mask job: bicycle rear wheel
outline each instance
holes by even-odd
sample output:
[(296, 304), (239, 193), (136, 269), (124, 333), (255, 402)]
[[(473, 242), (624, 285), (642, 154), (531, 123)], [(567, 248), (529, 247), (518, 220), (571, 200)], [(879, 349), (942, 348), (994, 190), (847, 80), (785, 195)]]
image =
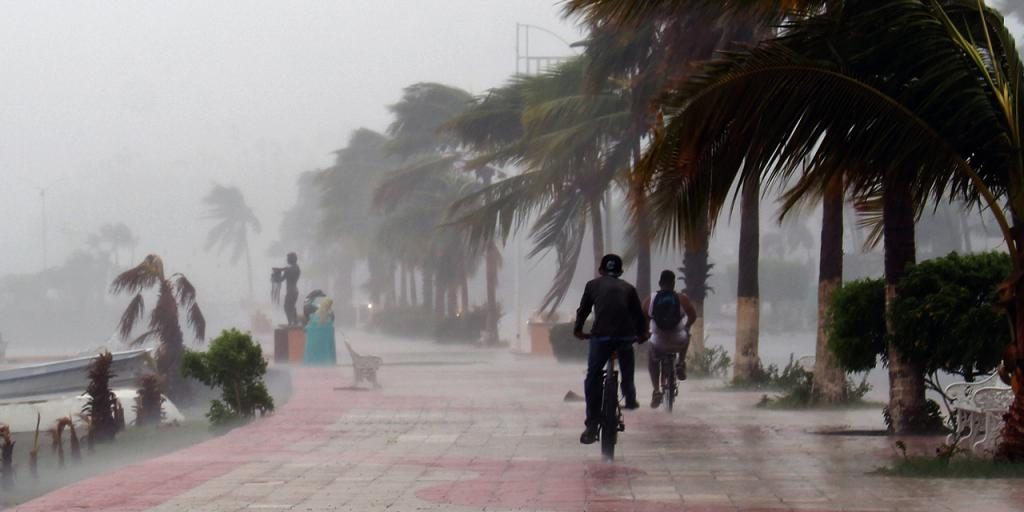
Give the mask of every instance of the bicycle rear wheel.
[(602, 400), (602, 422), (600, 432), (601, 449), (603, 458), (607, 461), (614, 461), (614, 454), (618, 431), (619, 423), (618, 400), (618, 371), (612, 371), (605, 375), (604, 386)]
[(664, 402), (667, 412), (671, 413), (673, 410), (675, 397), (677, 393), (674, 363), (675, 356), (665, 356), (662, 360), (661, 367), (662, 387), (665, 397)]

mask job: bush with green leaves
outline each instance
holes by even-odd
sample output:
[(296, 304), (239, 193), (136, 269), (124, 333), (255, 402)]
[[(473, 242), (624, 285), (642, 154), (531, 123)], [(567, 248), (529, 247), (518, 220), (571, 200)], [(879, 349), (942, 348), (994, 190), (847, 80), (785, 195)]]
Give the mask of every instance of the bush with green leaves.
[(236, 329), (224, 330), (210, 345), (207, 352), (188, 351), (185, 355), (182, 370), (185, 377), (192, 377), (207, 385), (221, 390), (223, 400), (213, 400), (207, 416), (213, 425), (222, 425), (254, 417), (257, 413), (264, 415), (274, 410), (274, 402), (267, 389), (263, 379), (267, 369), (267, 363), (263, 356), (261, 346), (254, 342), (248, 333), (242, 333)]
[[(829, 346), (841, 367), (848, 371), (858, 372), (873, 369), (880, 358), (885, 365), (887, 340), (892, 339), (897, 348), (924, 371), (926, 387), (943, 396), (943, 388), (938, 379), (939, 372), (958, 374), (971, 381), (977, 375), (991, 373), (998, 364), (1009, 336), (1004, 315), (997, 306), (997, 286), (1006, 279), (1010, 269), (1009, 257), (1002, 253), (991, 252), (961, 256), (955, 253), (912, 266), (898, 285), (898, 294), (892, 305), (892, 337), (887, 334), (885, 311), (885, 282), (880, 279), (864, 279), (844, 284), (833, 296), (828, 315)], [(928, 400), (928, 409), (917, 431), (942, 431), (942, 420), (938, 403)]]
[(885, 358), (886, 338), (885, 311), (885, 284), (883, 279), (873, 279), (869, 278), (847, 282), (834, 292), (827, 315), (828, 346), (837, 359), (838, 364), (847, 372), (865, 372), (876, 367), (879, 356)]
[(810, 373), (805, 370), (795, 359), (794, 355), (790, 354), (788, 363), (781, 369), (775, 364), (764, 365), (759, 359), (749, 378), (741, 379), (734, 379), (729, 386), (736, 389), (757, 389), (790, 390), (806, 385), (809, 389), (812, 378)]
[(1007, 254), (990, 252), (961, 256), (955, 253), (915, 265), (900, 282), (899, 296), (893, 305), (892, 316), (896, 346), (912, 360), (924, 362), (927, 373), (940, 371), (960, 375), (970, 380), (978, 375), (990, 373), (998, 366), (1005, 346), (1009, 343), (1010, 332), (1007, 328), (1005, 314), (997, 308), (997, 288), (1009, 275), (1011, 264)]
[[(970, 380), (977, 375), (991, 372), (998, 364), (1009, 334), (1005, 324), (1005, 317), (996, 307), (996, 289), (1009, 273), (1010, 263), (1007, 255), (993, 252), (961, 256), (956, 254), (923, 262), (911, 267), (899, 285), (899, 293), (892, 307), (893, 339), (897, 347), (913, 361), (922, 365), (926, 373), (932, 375), (939, 371), (959, 374)], [(859, 372), (874, 368), (880, 356), (885, 362), (887, 337), (885, 321), (885, 285), (882, 279), (866, 279), (845, 283), (833, 296), (828, 315), (829, 346), (841, 366), (848, 371)]]

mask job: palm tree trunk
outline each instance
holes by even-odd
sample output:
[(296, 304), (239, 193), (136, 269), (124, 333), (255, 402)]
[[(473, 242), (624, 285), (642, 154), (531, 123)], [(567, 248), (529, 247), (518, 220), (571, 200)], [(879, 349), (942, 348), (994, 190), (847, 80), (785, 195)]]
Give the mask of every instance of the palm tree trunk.
[(439, 276), (435, 271), (433, 281), (433, 285), (435, 293), (434, 296), (434, 305), (435, 319), (442, 320), (446, 315), (445, 306), (446, 304), (447, 288), (439, 277)]
[(369, 273), (368, 289), (370, 297), (370, 303), (376, 307), (381, 306), (381, 294), (382, 282), (379, 258), (369, 257), (367, 259), (367, 265)]
[(694, 357), (700, 357), (705, 349), (704, 322), (704, 304), (707, 293), (707, 282), (710, 272), (708, 248), (710, 234), (705, 220), (704, 228), (694, 240), (688, 241), (684, 250), (683, 265), (683, 274), (685, 285), (685, 292), (695, 307), (698, 317), (691, 329), (691, 341), (688, 353)]
[(814, 400), (821, 403), (830, 404), (845, 402), (847, 398), (846, 373), (837, 365), (835, 357), (828, 348), (828, 339), (826, 330), (827, 310), (834, 292), (842, 284), (843, 252), (843, 192), (841, 179), (836, 179), (826, 188), (823, 203), (823, 214), (819, 266), (817, 334), (813, 380)]
[[(887, 328), (892, 333), (892, 325), (889, 316), (894, 300), (898, 293), (898, 284), (916, 259), (913, 197), (909, 188), (902, 185), (889, 185), (884, 192), (883, 203)], [(908, 433), (919, 429), (925, 422), (927, 412), (925, 395), (924, 372), (921, 365), (902, 354), (893, 343), (889, 342), (887, 348), (890, 385), (890, 398), (888, 408), (893, 430), (897, 433)]]
[(462, 272), (460, 275), (460, 282), (459, 286), (460, 294), (460, 300), (461, 306), (459, 311), (463, 313), (468, 313), (470, 309), (468, 287), (468, 276), (466, 272)]
[(485, 334), (484, 342), (491, 345), (496, 344), (499, 338), (498, 333), (498, 326), (499, 314), (496, 296), (496, 291), (498, 284), (498, 268), (500, 264), (500, 255), (496, 244), (492, 241), (487, 248), (485, 264), (487, 304)]
[(397, 288), (399, 285), (396, 281), (396, 276), (401, 277), (397, 275), (398, 267), (394, 261), (390, 261), (386, 272), (387, 280), (387, 298), (389, 306), (396, 306), (398, 303), (398, 292)]
[(454, 317), (458, 309), (458, 298), (459, 286), (454, 283), (447, 285), (447, 307), (446, 314), (448, 318)]
[(759, 326), (759, 281), (758, 276), (759, 242), (759, 197), (760, 187), (758, 181), (752, 179), (743, 184), (741, 192), (741, 219), (738, 264), (738, 272), (735, 363), (734, 378), (739, 381), (751, 380), (759, 364), (758, 348)]
[(338, 276), (335, 282), (335, 287), (336, 303), (342, 308), (350, 311), (353, 303), (352, 282), (353, 284), (353, 269), (349, 266), (340, 269)]
[[(1014, 400), (1004, 418), (1004, 423), (1001, 440), (995, 454), (997, 460), (1013, 462), (1024, 462), (1024, 303), (1024, 280), (1019, 277), (1009, 282), (1013, 289), (1013, 294), (1008, 304), (1008, 313), (1012, 320), (1013, 338), (1003, 355), (1003, 372), (1010, 372), (1001, 374), (1004, 379), (1008, 376), (1015, 395)], [(1024, 231), (1021, 220), (1015, 219), (1013, 232), (1014, 244), (1018, 252), (1017, 260), (1014, 265), (1016, 269), (1024, 268)]]
[(414, 266), (409, 266), (407, 269), (409, 281), (410, 293), (410, 304), (413, 308), (418, 306), (418, 294), (416, 282), (416, 270)]
[(245, 252), (246, 264), (248, 283), (248, 288), (249, 300), (252, 301), (254, 297), (253, 277), (251, 256), (250, 247), (246, 238), (245, 242)]
[(600, 266), (600, 262), (605, 253), (604, 230), (602, 222), (601, 199), (599, 198), (591, 201), (590, 210), (592, 228), (592, 236), (594, 259), (594, 267), (595, 276), (599, 275), (598, 270)]
[(408, 276), (406, 270), (405, 263), (398, 264), (397, 270), (399, 282), (399, 297), (398, 301), (400, 306), (405, 307), (408, 305)]
[(422, 286), (423, 292), (423, 305), (428, 311), (434, 309), (434, 303), (435, 305), (433, 274), (426, 266), (421, 269)]

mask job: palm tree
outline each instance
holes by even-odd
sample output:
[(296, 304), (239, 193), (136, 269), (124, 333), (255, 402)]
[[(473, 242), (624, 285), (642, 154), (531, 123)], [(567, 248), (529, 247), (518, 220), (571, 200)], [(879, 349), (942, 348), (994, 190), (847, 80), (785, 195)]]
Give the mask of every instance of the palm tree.
[(249, 298), (253, 298), (253, 283), (251, 255), (248, 240), (250, 231), (258, 234), (261, 230), (261, 224), (251, 209), (246, 203), (241, 191), (236, 187), (231, 187), (215, 184), (211, 190), (203, 199), (208, 208), (208, 213), (204, 218), (213, 220), (217, 223), (210, 229), (207, 237), (206, 250), (216, 248), (219, 255), (226, 247), (231, 249), (230, 262), (235, 264), (244, 256), (247, 270)]
[(418, 262), (432, 275), (431, 288), (435, 295), (432, 306), (438, 319), (454, 316), (469, 307), (465, 285), (469, 277), (475, 273), (487, 250), (471, 244), (464, 234), (446, 223), (448, 210), (452, 203), (471, 193), (481, 185), (446, 165), (433, 166), (430, 171), (415, 166), (396, 171), (383, 180), (377, 191), (375, 201), (384, 214), (377, 236), (378, 246), (399, 259)]
[(129, 227), (123, 223), (109, 223), (102, 225), (98, 233), (93, 234), (88, 237), (88, 244), (112, 255), (115, 267), (120, 267), (119, 260), (120, 250), (124, 248), (128, 248), (133, 250), (138, 242), (138, 238), (134, 235)]
[[(352, 279), (354, 268), (353, 262), (372, 257), (376, 258), (380, 256), (376, 246), (376, 235), (381, 228), (382, 217), (372, 210), (373, 194), (386, 174), (401, 165), (401, 160), (384, 153), (390, 139), (383, 134), (364, 128), (360, 128), (352, 132), (345, 147), (335, 152), (335, 163), (329, 168), (314, 175), (310, 185), (318, 190), (312, 194), (314, 206), (320, 214), (320, 218), (311, 223), (308, 211), (302, 217), (310, 228), (312, 237), (329, 243), (336, 248), (337, 256), (329, 262), (332, 266), (344, 261), (337, 270), (339, 286), (335, 292), (338, 296), (341, 304), (350, 304), (353, 290)], [(380, 282), (372, 281), (371, 292), (377, 295)], [(408, 265), (416, 269), (416, 261), (404, 261)]]
[[(421, 185), (436, 193), (443, 177), (455, 171), (455, 166), (459, 159), (459, 143), (453, 136), (442, 129), (443, 124), (449, 119), (463, 113), (472, 100), (472, 96), (464, 90), (438, 83), (417, 83), (404, 88), (401, 100), (389, 107), (394, 117), (387, 130), (390, 139), (384, 147), (385, 153), (401, 159), (401, 163), (393, 167), (386, 183), (378, 184), (376, 204), (393, 216), (400, 215), (398, 203), (409, 199)], [(450, 274), (452, 270), (440, 264), (439, 255), (430, 249), (430, 240), (423, 240), (424, 233), (432, 232), (440, 223), (436, 218), (426, 217), (422, 221), (429, 223), (429, 229), (413, 237), (424, 252), (406, 252), (411, 264), (423, 266), (424, 288), (431, 288), (435, 296), (431, 301), (438, 316), (453, 315), (458, 311), (457, 298), (463, 279)], [(429, 203), (433, 200), (420, 191), (420, 200)], [(411, 245), (404, 242), (403, 247), (407, 250)]]
[[(743, 176), (774, 184), (796, 176), (800, 181), (789, 191), (784, 212), (808, 199), (821, 197), (829, 184), (845, 175), (845, 189), (864, 206), (880, 209), (886, 260), (887, 299), (897, 296), (896, 283), (914, 259), (913, 219), (930, 197), (954, 196), (992, 209), (1017, 269), (1024, 269), (1024, 236), (1013, 230), (997, 198), (1006, 198), (1014, 225), (1024, 225), (1024, 163), (1020, 153), (1023, 120), (1017, 115), (1024, 75), (1019, 54), (999, 15), (985, 6), (935, 0), (892, 2), (882, 6), (863, 0), (848, 0), (840, 11), (802, 17), (787, 27), (785, 34), (749, 51), (729, 55), (705, 68), (705, 73), (678, 90), (670, 103), (680, 110), (648, 155), (649, 171), (687, 176), (683, 187), (697, 188), (714, 173), (718, 184)], [(1008, 416), (1000, 456), (1024, 460), (1024, 371), (1018, 370), (1024, 332), (1024, 304), (1018, 307), (1024, 288), (1016, 277), (1003, 289), (1012, 314), (1015, 337), (1004, 358), (1004, 378), (1013, 382), (1017, 397)], [(897, 432), (911, 429), (925, 407), (920, 371), (890, 344), (889, 357), (891, 388), (889, 410)], [(728, 190), (718, 189), (706, 195), (711, 205), (721, 205)]]
[[(580, 17), (592, 27), (602, 27), (621, 38), (643, 31), (654, 32), (646, 41), (646, 51), (629, 51), (625, 55), (647, 73), (640, 74), (658, 77), (655, 93), (687, 80), (692, 68), (678, 63), (709, 60), (714, 51), (726, 44), (763, 38), (753, 27), (770, 27), (787, 16), (803, 12), (812, 12), (833, 2), (826, 0), (653, 0), (642, 2), (618, 0), (565, 0), (565, 15)], [(757, 180), (741, 189), (741, 228), (738, 289), (737, 293), (736, 378), (747, 378), (758, 363), (759, 297), (757, 268), (759, 229)], [(686, 235), (672, 231), (680, 226), (678, 215), (687, 207), (667, 202), (658, 213), (664, 218), (653, 223), (662, 225), (661, 241), (683, 245), (684, 253), (682, 269), (686, 290), (701, 317), (693, 328), (692, 352), (697, 355), (704, 350), (703, 318), (704, 300), (708, 291), (707, 282), (712, 266), (708, 260), (708, 247), (711, 228), (705, 223), (715, 221), (704, 211), (690, 211), (689, 215), (701, 226)], [(642, 203), (634, 201), (638, 217), (645, 213)], [(835, 377), (834, 368), (820, 374)], [(827, 357), (819, 353), (818, 361), (829, 361)], [(840, 382), (845, 386), (845, 375)]]
[(497, 239), (503, 240), (532, 220), (531, 235), (534, 243), (529, 258), (554, 249), (558, 263), (556, 277), (539, 310), (555, 309), (563, 299), (575, 273), (585, 235), (590, 227), (595, 267), (604, 252), (603, 202), (606, 191), (624, 176), (632, 147), (622, 142), (629, 116), (624, 97), (613, 92), (587, 93), (584, 88), (585, 62), (578, 59), (567, 62), (540, 76), (514, 78), (504, 87), (494, 90), (461, 116), (452, 120), (448, 125), (478, 156), (466, 164), (471, 167), (487, 164), (517, 164), (523, 169), (520, 174), (495, 183), (460, 201), (453, 207), (452, 218), (466, 230), (472, 243), (485, 245)]
[(156, 354), (157, 370), (167, 384), (167, 395), (173, 399), (186, 398), (187, 391), (180, 369), (185, 350), (183, 334), (179, 319), (179, 314), (184, 313), (187, 323), (198, 341), (205, 338), (205, 319), (196, 299), (196, 290), (186, 277), (180, 273), (165, 275), (163, 261), (159, 256), (150, 254), (138, 265), (118, 275), (111, 284), (111, 292), (116, 294), (124, 292), (135, 295), (122, 315), (118, 327), (120, 336), (126, 340), (131, 336), (138, 322), (145, 316), (146, 310), (143, 292), (147, 290), (156, 290), (156, 302), (149, 314), (146, 330), (129, 341), (130, 346), (140, 346), (155, 338), (159, 343)]

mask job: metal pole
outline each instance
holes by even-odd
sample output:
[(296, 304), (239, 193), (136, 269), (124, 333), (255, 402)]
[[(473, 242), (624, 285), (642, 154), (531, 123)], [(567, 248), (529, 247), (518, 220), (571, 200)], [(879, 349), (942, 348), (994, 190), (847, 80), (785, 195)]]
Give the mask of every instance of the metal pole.
[(520, 76), (520, 39), (521, 25), (517, 21), (516, 26), (516, 47), (515, 52), (516, 56), (515, 67), (515, 76)]
[(526, 24), (525, 31), (525, 51), (527, 59), (526, 60), (526, 73), (529, 74), (530, 72), (530, 58), (529, 60), (530, 52), (529, 46), (530, 26)]
[(42, 270), (44, 271), (48, 268), (47, 253), (47, 222), (46, 213), (45, 188), (40, 187), (39, 191), (41, 203), (42, 237)]

